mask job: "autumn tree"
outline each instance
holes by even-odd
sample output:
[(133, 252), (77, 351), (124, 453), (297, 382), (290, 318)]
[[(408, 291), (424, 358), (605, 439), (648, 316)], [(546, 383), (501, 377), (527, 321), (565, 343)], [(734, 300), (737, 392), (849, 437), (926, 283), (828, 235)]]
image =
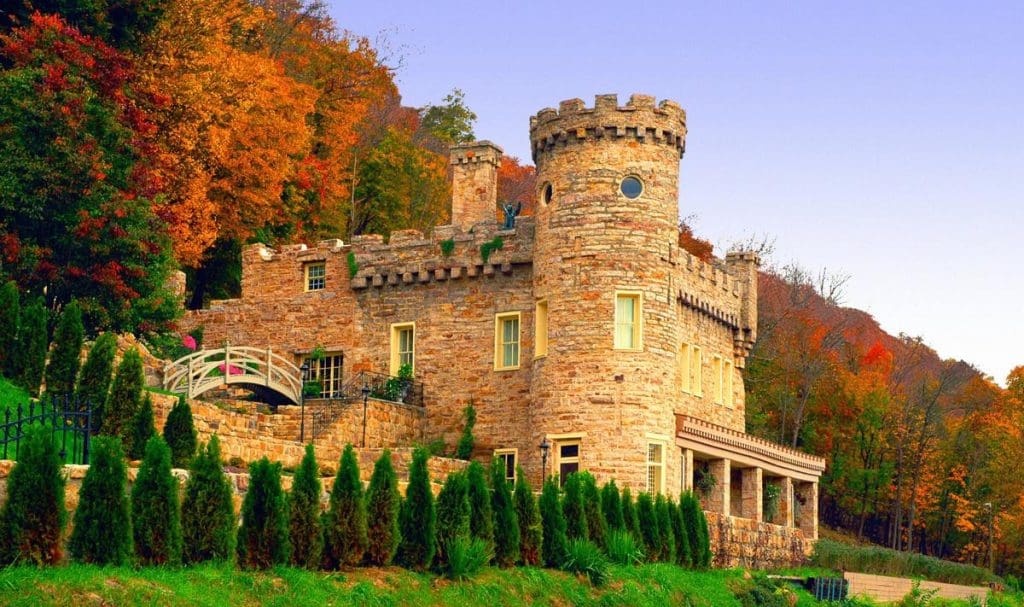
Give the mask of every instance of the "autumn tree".
[(535, 214), (536, 204), (538, 197), (536, 170), (534, 166), (521, 164), (518, 158), (510, 156), (503, 156), (497, 172), (498, 202), (522, 203), (521, 216), (531, 216)]

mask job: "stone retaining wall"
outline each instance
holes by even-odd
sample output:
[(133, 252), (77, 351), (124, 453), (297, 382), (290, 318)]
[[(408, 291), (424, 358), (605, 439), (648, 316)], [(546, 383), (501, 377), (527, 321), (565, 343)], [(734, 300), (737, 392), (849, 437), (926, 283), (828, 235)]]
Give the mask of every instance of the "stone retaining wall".
[(805, 564), (813, 547), (813, 542), (806, 539), (800, 529), (755, 521), (736, 517), (726, 517), (714, 512), (705, 512), (708, 522), (711, 549), (713, 556), (713, 566), (722, 568), (743, 567), (758, 569), (774, 569), (796, 567)]
[[(843, 575), (849, 584), (848, 596), (865, 596), (877, 602), (899, 602), (912, 591), (914, 582), (912, 579), (847, 572)], [(988, 587), (966, 586), (926, 581), (920, 581), (920, 589), (925, 592), (934, 591), (937, 598), (968, 600), (972, 598), (976, 598), (985, 604), (988, 594)]]

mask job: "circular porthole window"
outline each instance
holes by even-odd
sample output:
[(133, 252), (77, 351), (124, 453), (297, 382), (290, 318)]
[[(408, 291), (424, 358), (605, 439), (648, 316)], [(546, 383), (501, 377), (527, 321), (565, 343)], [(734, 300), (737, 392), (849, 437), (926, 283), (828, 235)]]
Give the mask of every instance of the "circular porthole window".
[(553, 186), (549, 183), (545, 183), (542, 189), (541, 196), (541, 200), (544, 205), (550, 204), (553, 196)]
[(620, 182), (620, 192), (626, 197), (630, 199), (634, 199), (640, 196), (643, 191), (643, 183), (636, 176), (627, 176)]

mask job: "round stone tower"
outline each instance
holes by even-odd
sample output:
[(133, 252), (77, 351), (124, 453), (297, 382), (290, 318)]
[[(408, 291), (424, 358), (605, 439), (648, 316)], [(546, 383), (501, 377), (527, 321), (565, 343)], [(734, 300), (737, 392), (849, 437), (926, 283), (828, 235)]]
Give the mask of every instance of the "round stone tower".
[[(602, 482), (611, 478), (640, 492), (650, 487), (679, 495), (679, 449), (674, 446), (675, 422), (673, 411), (679, 314), (672, 286), (672, 262), (677, 255), (678, 179), (686, 132), (685, 113), (678, 104), (666, 100), (656, 105), (652, 96), (634, 95), (621, 107), (615, 95), (598, 95), (593, 109), (576, 99), (561, 102), (559, 109), (543, 109), (530, 120), (530, 137), (539, 185), (533, 270), (535, 297), (547, 309), (548, 355), (535, 361), (531, 390), (535, 445), (546, 439), (552, 444), (546, 474), (573, 469), (577, 452), (579, 468), (589, 470)], [(649, 460), (662, 463), (651, 468), (659, 478), (648, 480)]]

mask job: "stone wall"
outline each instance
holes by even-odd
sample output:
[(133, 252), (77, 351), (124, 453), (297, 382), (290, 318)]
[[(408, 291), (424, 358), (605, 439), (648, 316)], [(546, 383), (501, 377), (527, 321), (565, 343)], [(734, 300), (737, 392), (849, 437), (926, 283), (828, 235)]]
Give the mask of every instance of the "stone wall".
[[(875, 601), (884, 603), (900, 601), (913, 590), (914, 580), (903, 578), (847, 572), (843, 576), (849, 582), (848, 596), (865, 596)], [(987, 598), (989, 589), (984, 587), (958, 585), (926, 581), (919, 581), (921, 591), (934, 591), (937, 598), (967, 600), (974, 598), (979, 600), (984, 604)]]
[(714, 566), (721, 568), (744, 567), (758, 569), (772, 569), (796, 567), (805, 564), (813, 548), (813, 542), (807, 540), (799, 529), (734, 517), (724, 517), (714, 512), (704, 512), (707, 518)]

